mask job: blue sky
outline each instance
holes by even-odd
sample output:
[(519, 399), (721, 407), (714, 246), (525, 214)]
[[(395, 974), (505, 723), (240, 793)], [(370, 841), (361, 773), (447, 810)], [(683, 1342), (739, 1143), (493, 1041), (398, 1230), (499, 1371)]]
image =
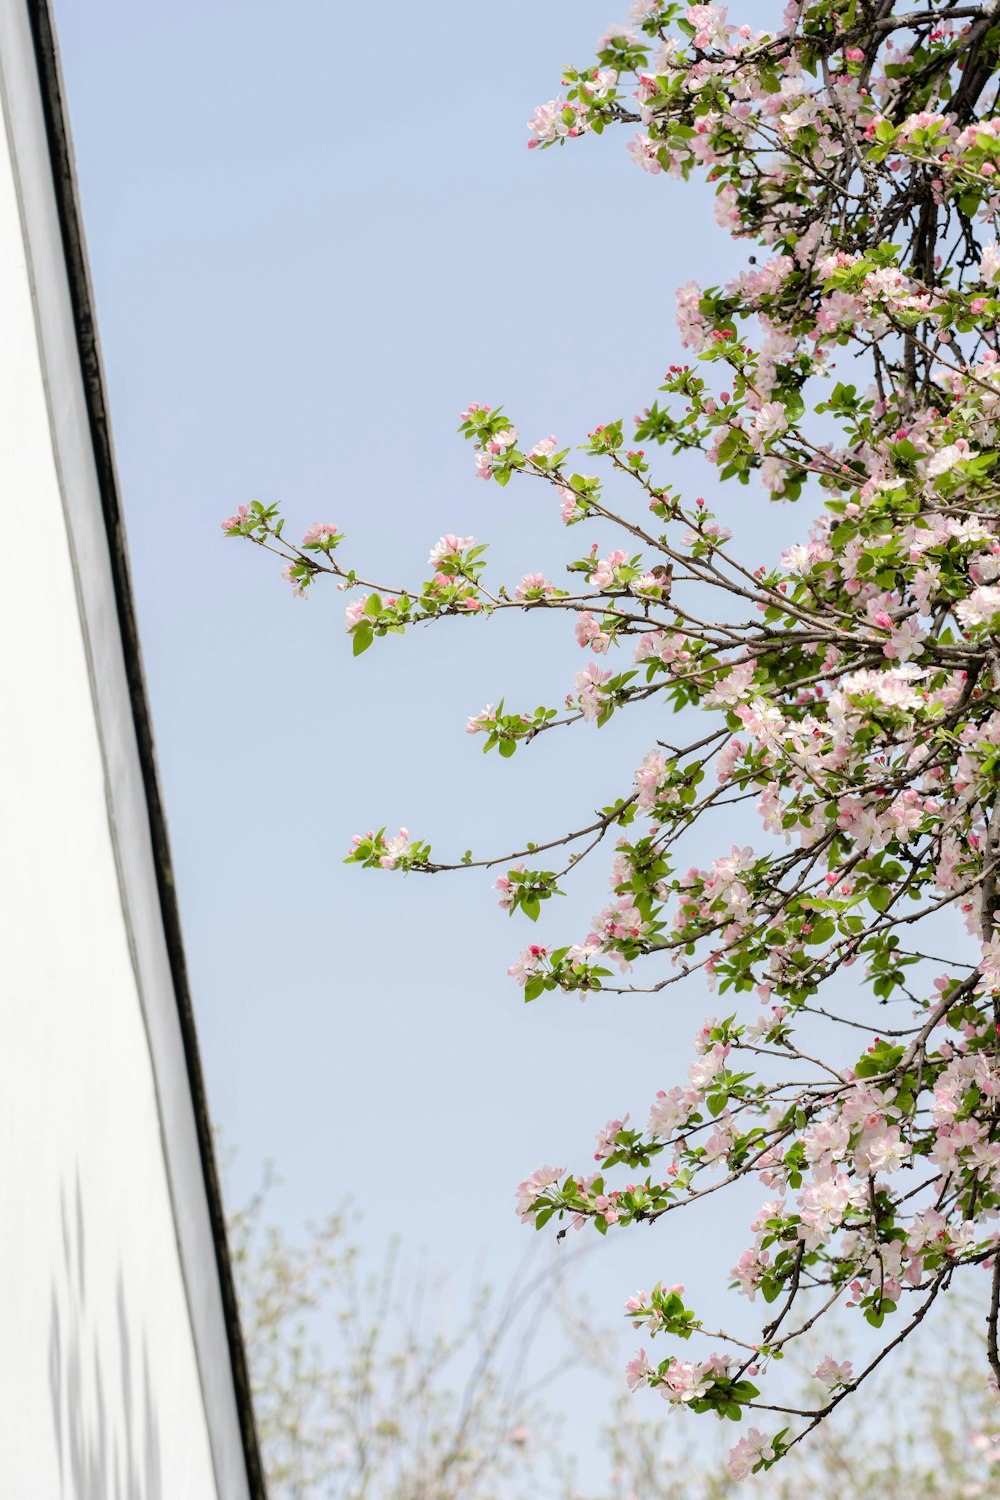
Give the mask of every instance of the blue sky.
[[(595, 423), (640, 410), (681, 352), (673, 322), (673, 288), (686, 279), (718, 280), (733, 261), (704, 189), (649, 178), (629, 163), (621, 131), (545, 154), (526, 151), (524, 121), (619, 13), (605, 0), (511, 0), (503, 7), (385, 3), (374, 31), (367, 14), (322, 0), (176, 0), (168, 7), (62, 0), (56, 6), (156, 733), (211, 1105), (238, 1157), (233, 1190), (244, 1195), (269, 1156), (286, 1179), (275, 1206), (289, 1228), (352, 1195), (365, 1211), (364, 1243), (374, 1256), (396, 1229), (435, 1264), (465, 1272), (488, 1246), (487, 1272), (500, 1279), (517, 1263), (528, 1235), (512, 1214), (515, 1183), (542, 1160), (584, 1167), (604, 1119), (631, 1109), (634, 1118), (687, 1067), (692, 1033), (712, 1004), (698, 986), (650, 998), (545, 999), (527, 1008), (504, 969), (535, 932), (505, 919), (484, 876), (403, 879), (363, 874), (340, 863), (352, 832), (382, 822), (431, 838), (437, 853), (498, 852), (511, 840), (565, 831), (629, 785), (632, 769), (665, 726), (659, 710), (542, 740), (509, 763), (481, 756), (463, 725), (487, 701), (558, 703), (584, 659), (560, 620), (465, 622), (383, 642), (355, 663), (342, 628), (344, 597), (331, 588), (297, 603), (265, 557), (220, 536), (219, 521), (246, 498), (281, 499), (296, 535), (313, 519), (339, 523), (356, 566), (392, 580), (420, 578), (431, 543), (450, 529), (489, 542), (501, 577), (561, 569), (567, 538), (551, 501), (527, 485), (483, 486), (454, 427), (469, 399), (505, 404), (524, 435), (578, 442)], [(609, 1321), (636, 1286), (681, 1279), (718, 1309), (734, 1241), (724, 1233), (732, 1205), (712, 1202), (700, 1219), (603, 1243), (582, 1275)], [(606, 896), (606, 861), (538, 925), (542, 940), (581, 937)], [(725, 519), (752, 505), (763, 556), (788, 542), (790, 516), (743, 490), (718, 506)]]

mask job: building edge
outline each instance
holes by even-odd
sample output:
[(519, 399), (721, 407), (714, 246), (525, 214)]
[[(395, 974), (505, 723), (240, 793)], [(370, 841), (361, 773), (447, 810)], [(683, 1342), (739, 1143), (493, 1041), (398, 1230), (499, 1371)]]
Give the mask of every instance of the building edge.
[(90, 434), (98, 480), (132, 718), (145, 796), (160, 912), (181, 1035), (212, 1237), (250, 1500), (267, 1500), (235, 1283), (229, 1252), (220, 1180), (195, 1023), (166, 821), (160, 790), (154, 742), (130, 572), (98, 336), (57, 41), (50, 0), (25, 0), (31, 31)]

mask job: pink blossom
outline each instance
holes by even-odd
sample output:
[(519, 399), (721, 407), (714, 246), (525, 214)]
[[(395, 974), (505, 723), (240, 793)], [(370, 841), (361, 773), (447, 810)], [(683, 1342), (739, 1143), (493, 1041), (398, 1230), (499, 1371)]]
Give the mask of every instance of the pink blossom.
[(475, 545), (474, 538), (470, 537), (463, 538), (452, 534), (446, 534), (438, 540), (432, 548), (428, 558), (429, 563), (436, 564), (446, 556), (460, 554)]
[(938, 477), (953, 469), (956, 465), (970, 457), (968, 444), (964, 439), (960, 439), (954, 443), (947, 445), (940, 449), (931, 457), (926, 466), (926, 472), (929, 478)]
[(295, 573), (295, 564), (289, 563), (282, 568), (282, 578), (291, 585), (293, 593), (296, 597), (306, 597), (307, 589), (311, 581), (310, 576)]
[(575, 492), (567, 487), (561, 485), (557, 491), (561, 500), (561, 518), (564, 524), (571, 524), (580, 519), (586, 514), (585, 510), (581, 507), (579, 498)]
[(730, 1049), (730, 1044), (717, 1043), (701, 1058), (691, 1064), (689, 1068), (689, 1081), (695, 1089), (706, 1089), (725, 1066)]
[(984, 246), (978, 268), (980, 279), (990, 285), (995, 285), (1000, 275), (1000, 251), (995, 241)]
[(699, 307), (701, 299), (701, 290), (697, 283), (692, 281), (679, 288), (675, 294), (677, 324), (683, 346), (692, 348), (696, 352), (701, 352), (707, 347), (710, 337), (708, 324)]
[(770, 401), (762, 404), (754, 415), (751, 434), (751, 442), (758, 448), (786, 430), (788, 426), (786, 411), (784, 405), (778, 401)]
[(906, 1165), (911, 1154), (911, 1146), (901, 1139), (901, 1132), (897, 1126), (887, 1129), (881, 1129), (869, 1136), (863, 1136), (855, 1157), (856, 1161), (860, 1158), (865, 1161), (865, 1170), (870, 1173), (894, 1173)]
[(538, 945), (533, 945), (521, 952), (517, 960), (507, 970), (508, 976), (513, 978), (523, 987), (529, 979), (536, 975), (543, 966), (547, 953), (546, 949)]
[(302, 539), (301, 546), (306, 547), (324, 542), (331, 539), (337, 535), (337, 526), (326, 523), (313, 522), (307, 529)]
[(724, 48), (728, 42), (729, 29), (726, 23), (727, 9), (713, 4), (695, 4), (688, 7), (685, 19), (696, 29), (692, 44), (699, 49)]
[(624, 550), (616, 549), (610, 553), (608, 557), (596, 563), (588, 579), (592, 586), (598, 589), (605, 589), (614, 582), (614, 574), (616, 569), (628, 561), (628, 555)]
[(660, 791), (667, 777), (666, 761), (658, 751), (650, 751), (644, 758), (634, 777), (635, 783), (639, 794), (637, 804), (640, 811), (651, 812), (656, 805)]
[(737, 762), (747, 751), (747, 743), (734, 736), (718, 755), (715, 763), (717, 779), (721, 785), (731, 778)]
[(472, 734), (491, 729), (496, 725), (496, 711), (494, 705), (489, 704), (478, 714), (472, 717), (467, 721), (466, 732)]
[(691, 1114), (701, 1104), (702, 1094), (698, 1089), (675, 1087), (668, 1091), (659, 1091), (650, 1111), (648, 1129), (650, 1135), (664, 1141), (669, 1140), (675, 1132), (685, 1127)]
[(399, 833), (393, 838), (384, 842), (385, 853), (380, 856), (379, 862), (382, 868), (388, 870), (394, 869), (400, 860), (406, 858), (412, 852), (408, 832), (405, 828), (400, 828)]
[(707, 1392), (709, 1383), (703, 1366), (693, 1362), (685, 1362), (674, 1359), (661, 1380), (659, 1391), (663, 1398), (674, 1404), (685, 1404), (703, 1397)]
[(524, 574), (514, 594), (520, 600), (550, 596), (555, 591), (555, 585), (540, 573)]
[(853, 1367), (850, 1361), (839, 1363), (830, 1355), (826, 1355), (819, 1364), (814, 1373), (815, 1377), (832, 1389), (838, 1386), (843, 1386), (850, 1382), (853, 1372)]
[(626, 1365), (626, 1381), (629, 1390), (633, 1392), (646, 1385), (652, 1372), (652, 1368), (647, 1359), (646, 1352), (643, 1347)]
[(577, 643), (583, 648), (590, 647), (596, 655), (606, 653), (611, 643), (611, 637), (603, 631), (595, 615), (586, 611), (578, 614), (576, 618), (575, 631)]
[(980, 974), (980, 982), (978, 987), (981, 992), (990, 993), (1000, 990), (1000, 933), (994, 931), (989, 941), (983, 944), (981, 951), (982, 955), (979, 966)]
[(660, 142), (652, 140), (649, 135), (640, 132), (632, 140), (627, 143), (627, 149), (635, 162), (648, 172), (655, 175), (661, 172), (662, 168), (657, 155), (662, 148)]
[(613, 1154), (617, 1148), (614, 1139), (617, 1133), (626, 1128), (630, 1117), (628, 1113), (623, 1118), (610, 1120), (597, 1134), (597, 1149), (595, 1153), (595, 1160), (602, 1160)]
[(730, 1452), (728, 1459), (728, 1466), (732, 1478), (739, 1482), (746, 1478), (760, 1461), (769, 1462), (775, 1458), (775, 1451), (770, 1441), (756, 1427), (751, 1427)]
[(240, 504), (234, 514), (221, 523), (221, 528), (225, 531), (235, 530), (240, 528), (243, 523), (247, 520), (250, 508), (248, 504)]
[(501, 909), (508, 910), (512, 907), (514, 894), (516, 887), (515, 883), (509, 878), (510, 874), (515, 872), (522, 873), (526, 868), (522, 861), (510, 866), (510, 873), (498, 875), (493, 888), (500, 893), (498, 903)]
[(529, 147), (550, 144), (558, 140), (578, 135), (589, 128), (586, 113), (586, 105), (579, 102), (569, 106), (564, 98), (560, 97), (537, 107), (528, 123), (530, 134)]
[(754, 1301), (760, 1284), (769, 1269), (770, 1257), (768, 1252), (749, 1249), (742, 1252), (736, 1264), (729, 1273), (738, 1285), (740, 1292), (748, 1297), (749, 1302)]
[(962, 624), (968, 627), (973, 627), (990, 623), (1000, 614), (1000, 585), (987, 585), (975, 589), (967, 599), (959, 601), (955, 607), (955, 612)]
[(591, 662), (574, 677), (574, 686), (579, 698), (579, 705), (584, 720), (592, 721), (597, 718), (605, 705), (605, 701), (601, 689), (611, 677), (611, 670), (600, 670), (595, 663)]
[(750, 696), (753, 681), (757, 666), (756, 660), (752, 658), (735, 666), (725, 675), (718, 678), (715, 684), (704, 696), (705, 706), (714, 707), (735, 704), (746, 699)]
[(803, 1240), (809, 1250), (816, 1249), (827, 1242), (850, 1208), (860, 1206), (864, 1200), (864, 1185), (849, 1178), (846, 1174), (839, 1173), (803, 1188), (797, 1199), (800, 1215), (799, 1238)]
[(534, 1171), (518, 1186), (516, 1196), (516, 1209), (523, 1223), (531, 1218), (530, 1209), (547, 1188), (558, 1183), (564, 1175), (565, 1169), (544, 1165)]
[(812, 1165), (821, 1167), (826, 1173), (831, 1173), (835, 1162), (841, 1161), (846, 1157), (850, 1140), (850, 1129), (842, 1118), (821, 1117), (801, 1137), (807, 1161)]

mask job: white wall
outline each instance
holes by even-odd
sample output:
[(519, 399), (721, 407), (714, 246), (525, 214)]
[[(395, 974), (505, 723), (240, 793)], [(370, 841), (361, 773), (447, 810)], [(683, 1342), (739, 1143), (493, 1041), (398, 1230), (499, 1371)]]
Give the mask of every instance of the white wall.
[(155, 876), (143, 812), (108, 569), (101, 555), (99, 497), (86, 443), (80, 382), (60, 265), (27, 29), (19, 2), (2, 0), (0, 50), (6, 120), (0, 143), (0, 1480), (2, 1500), (230, 1500), (246, 1493), (218, 1288), (187, 1084), (155, 893)]

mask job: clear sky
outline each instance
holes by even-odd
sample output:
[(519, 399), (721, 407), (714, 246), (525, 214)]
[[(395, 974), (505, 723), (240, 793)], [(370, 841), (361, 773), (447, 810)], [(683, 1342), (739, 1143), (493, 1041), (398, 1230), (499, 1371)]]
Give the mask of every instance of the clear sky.
[[(504, 1277), (530, 1236), (512, 1213), (515, 1183), (541, 1161), (583, 1168), (610, 1113), (643, 1119), (652, 1096), (686, 1070), (693, 1031), (711, 1005), (701, 987), (638, 999), (548, 997), (527, 1008), (504, 969), (535, 932), (499, 913), (488, 876), (369, 876), (340, 863), (353, 831), (384, 822), (432, 839), (437, 853), (500, 852), (510, 839), (564, 832), (622, 790), (664, 724), (660, 710), (542, 740), (509, 763), (481, 755), (463, 725), (487, 701), (558, 703), (584, 660), (564, 621), (459, 622), (381, 643), (355, 663), (343, 632), (344, 597), (331, 588), (298, 603), (265, 557), (220, 535), (219, 521), (247, 497), (281, 499), (297, 535), (313, 520), (333, 520), (349, 533), (350, 559), (389, 579), (418, 580), (433, 540), (449, 529), (491, 542), (502, 576), (560, 568), (567, 537), (541, 488), (483, 486), (454, 427), (469, 399), (505, 404), (524, 435), (578, 442), (594, 424), (641, 409), (680, 350), (672, 315), (676, 284), (722, 277), (732, 258), (704, 190), (649, 178), (629, 162), (623, 131), (542, 154), (526, 151), (524, 121), (620, 12), (610, 0), (508, 0), (504, 6), (387, 2), (375, 11), (315, 0), (178, 0), (165, 7), (120, 0), (57, 0), (56, 6), (158, 748), (211, 1106), (239, 1158), (233, 1185), (241, 1195), (270, 1156), (286, 1179), (275, 1206), (289, 1228), (352, 1195), (365, 1208), (365, 1244), (374, 1256), (394, 1229), (435, 1264), (464, 1272), (487, 1246), (489, 1274)], [(713, 1201), (701, 1218), (603, 1242), (583, 1274), (588, 1290), (611, 1320), (636, 1286), (681, 1279), (718, 1302), (734, 1241), (721, 1234), (730, 1205)], [(580, 938), (606, 897), (606, 861), (538, 925), (541, 941)], [(763, 558), (805, 527), (742, 490), (719, 511), (755, 506)]]

